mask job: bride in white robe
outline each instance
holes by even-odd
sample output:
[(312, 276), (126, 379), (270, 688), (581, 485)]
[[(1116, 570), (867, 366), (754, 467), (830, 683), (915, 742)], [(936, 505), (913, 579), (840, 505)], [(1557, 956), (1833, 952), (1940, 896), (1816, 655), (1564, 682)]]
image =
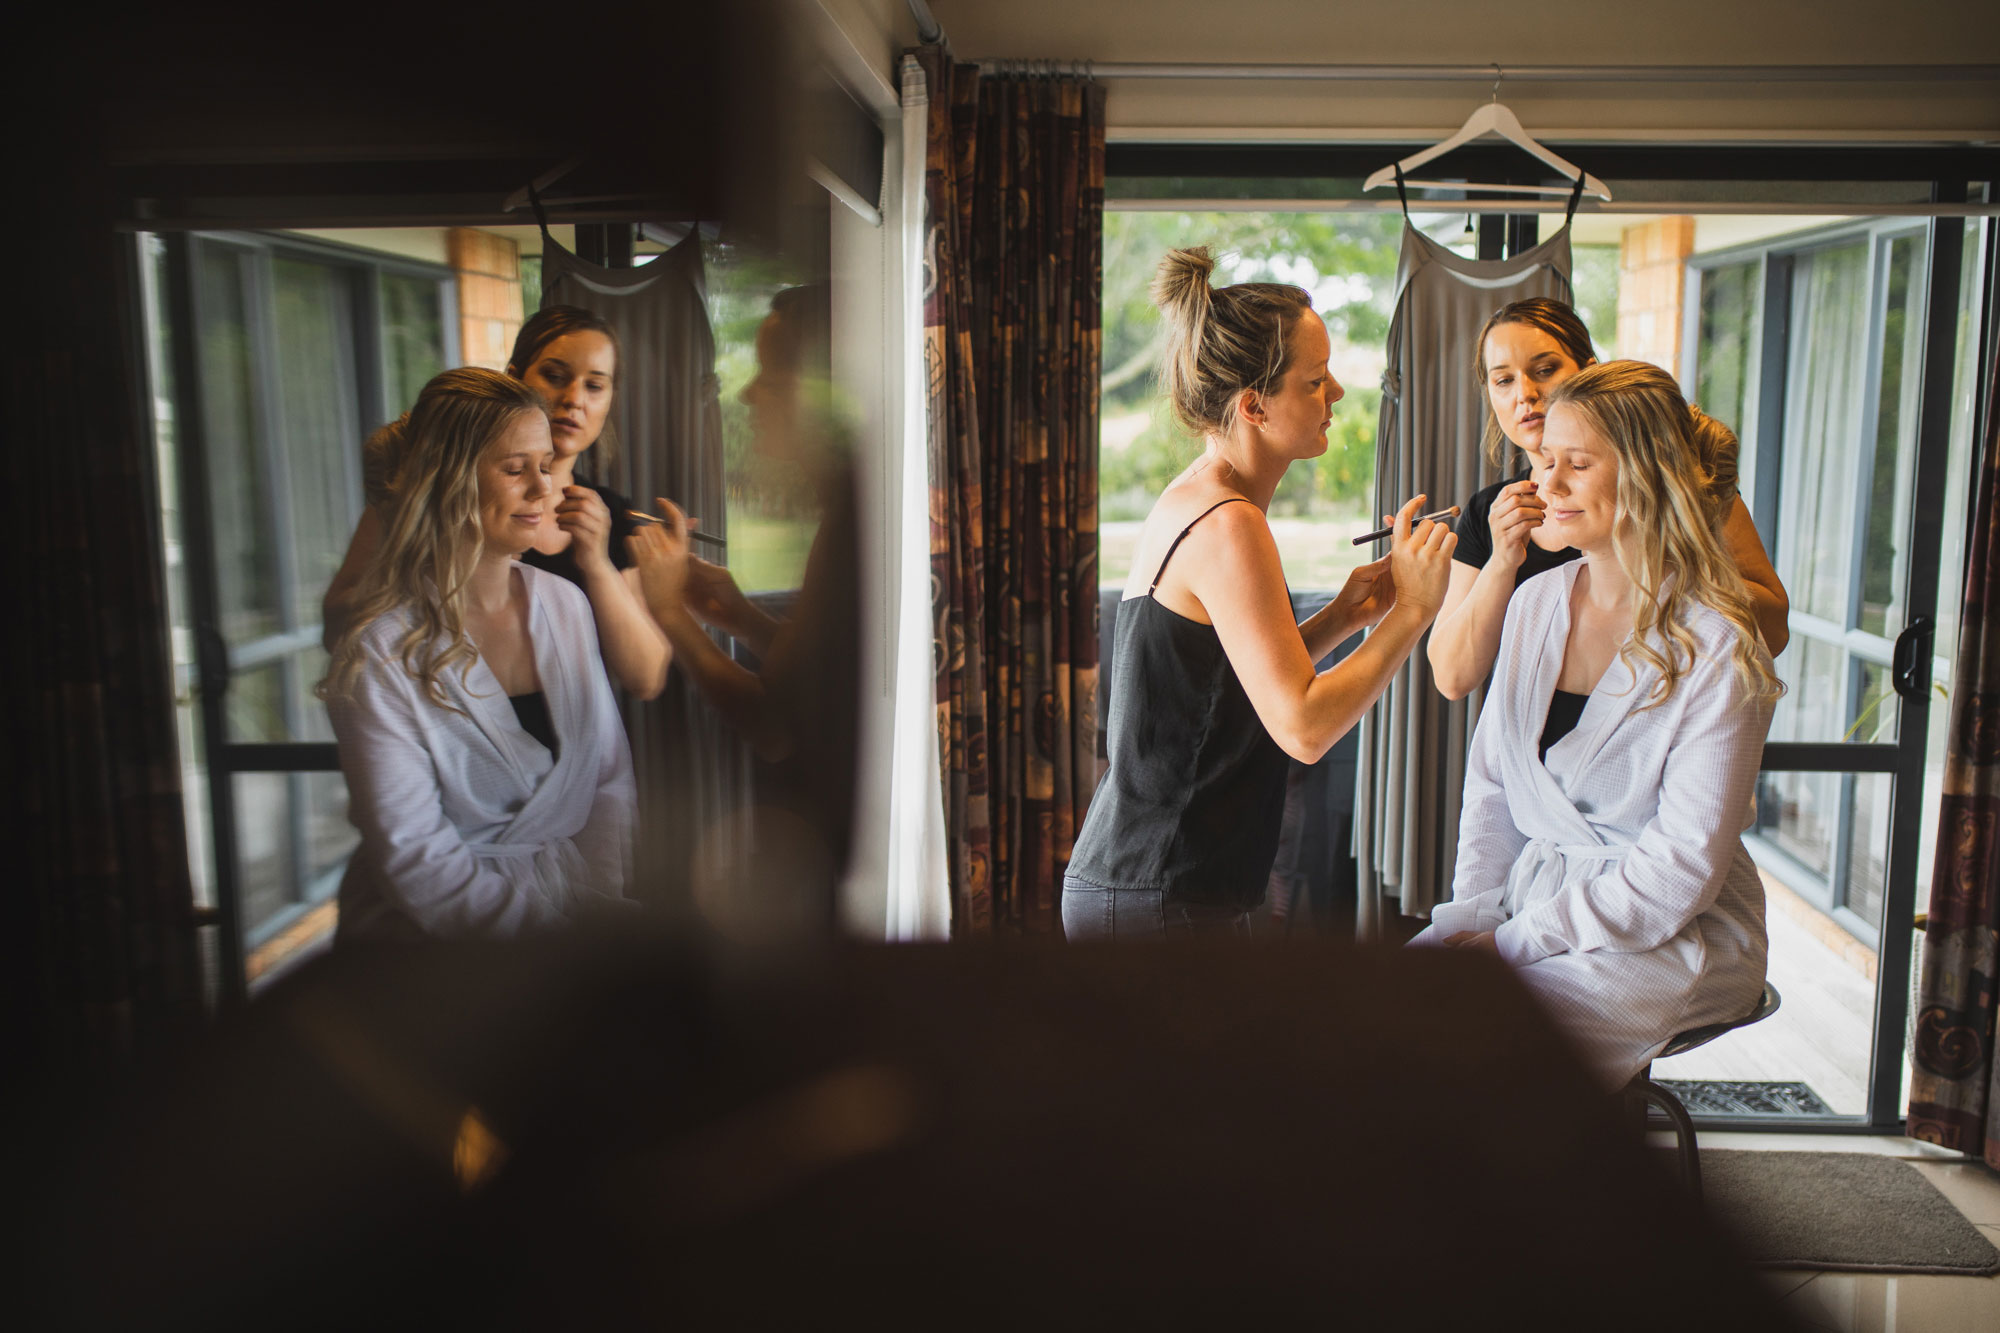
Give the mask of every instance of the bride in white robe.
[[(571, 920), (590, 905), (623, 897), (636, 794), (629, 749), (601, 657), (590, 602), (567, 580), (516, 562), (542, 523), (553, 523), (548, 420), (529, 390), (491, 372), (457, 369), (432, 380), (410, 416), (411, 440), (377, 566), (363, 580), (355, 622), (336, 643), (325, 694), (349, 788), (349, 816), (362, 837), (341, 884), (338, 939), (505, 937)], [(539, 693), (545, 699), (555, 750), (529, 734), (510, 697)], [(443, 581), (460, 591), (449, 603), (435, 595), (439, 563), (463, 574)]]
[[(1416, 943), (1487, 949), (1511, 964), (1609, 1086), (1623, 1086), (1679, 1031), (1750, 1013), (1763, 986), (1767, 951), (1762, 886), (1743, 843), (1777, 686), (1740, 582), (1714, 534), (1698, 532), (1702, 498), (1668, 498), (1644, 515), (1629, 512), (1640, 487), (1688, 496), (1705, 479), (1687, 441), (1662, 423), (1688, 412), (1665, 373), (1640, 363), (1616, 362), (1584, 372), (1560, 390), (1544, 436), (1552, 465), (1542, 484), (1553, 521), (1586, 558), (1526, 581), (1509, 606), (1494, 678), (1471, 746), (1452, 900), (1437, 907)], [(1537, 756), (1557, 688), (1589, 695), (1574, 728)], [(1635, 452), (1617, 440), (1632, 420), (1651, 427), (1652, 445)], [(1614, 528), (1625, 532), (1627, 562), (1612, 545)], [(1660, 624), (1670, 618), (1686, 637), (1671, 641)], [(1640, 611), (1650, 582), (1655, 613)], [(1650, 642), (1652, 654), (1637, 650), (1627, 635)]]

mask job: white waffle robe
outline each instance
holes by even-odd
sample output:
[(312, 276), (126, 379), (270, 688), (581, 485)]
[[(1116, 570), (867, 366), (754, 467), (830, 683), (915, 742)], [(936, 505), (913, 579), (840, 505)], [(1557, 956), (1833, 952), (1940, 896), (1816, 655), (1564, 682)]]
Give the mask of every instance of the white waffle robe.
[(533, 654), (557, 739), (559, 759), (521, 727), (508, 697), (482, 658), (466, 673), (454, 664), (440, 682), (459, 714), (437, 706), (396, 656), (395, 647), (410, 620), (404, 611), (383, 617), (363, 631), (365, 662), (350, 697), (328, 703), (349, 793), (349, 817), (362, 836), (340, 886), (339, 938), (504, 937), (569, 920), (584, 904), (622, 896), (628, 875), (636, 796), (627, 741), (599, 651), (594, 621), (586, 595), (562, 577), (516, 563), (514, 572), (526, 584)]
[(1585, 562), (1575, 561), (1526, 581), (1511, 599), (1492, 684), (1470, 748), (1452, 899), (1433, 909), (1431, 925), (1412, 943), (1437, 944), (1455, 932), (1495, 931), (1496, 946), (1610, 1087), (1622, 1086), (1681, 1030), (1742, 1017), (1754, 1008), (1764, 982), (1767, 952), (1762, 886), (1740, 836), (1753, 820), (1754, 788), (1773, 707), (1742, 684), (1733, 662), (1736, 628), (1708, 607), (1689, 607), (1685, 621), (1699, 645), (1697, 658), (1666, 705), (1638, 712), (1658, 682), (1656, 669), (1615, 658), (1591, 694), (1575, 728), (1539, 760), (1536, 754), (1566, 650), (1573, 585)]

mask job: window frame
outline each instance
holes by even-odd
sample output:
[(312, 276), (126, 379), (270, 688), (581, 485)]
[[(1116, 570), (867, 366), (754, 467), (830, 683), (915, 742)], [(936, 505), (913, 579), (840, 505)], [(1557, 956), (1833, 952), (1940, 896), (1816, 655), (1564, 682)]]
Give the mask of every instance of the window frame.
[[(285, 232), (222, 230), (157, 233), (167, 260), (163, 311), (170, 347), (184, 570), (197, 688), (211, 841), (214, 919), (219, 928), (220, 988), (226, 1002), (248, 995), (248, 957), (334, 895), (339, 875), (312, 875), (306, 812), (312, 775), (339, 771), (337, 748), (325, 740), (248, 741), (232, 739), (227, 716), (227, 692), (241, 674), (279, 664), (289, 732), (299, 734), (299, 654), (318, 646), (322, 631), (317, 608), (297, 606), (293, 551), (282, 538), (274, 543), (279, 630), (233, 646), (222, 633), (208, 451), (208, 423), (198, 348), (211, 317), (200, 295), (199, 265), (211, 254), (228, 254), (241, 266), (257, 493), (267, 514), (283, 513), (290, 493), (289, 458), (280, 439), (272, 264), (283, 257), (335, 269), (351, 304), (353, 383), (348, 386), (361, 427), (346, 470), (349, 505), (358, 520), (363, 500), (360, 447), (367, 431), (405, 409), (386, 400), (390, 375), (382, 289), (384, 276), (414, 278), (438, 285), (442, 361), (449, 367), (460, 360), (457, 275), (449, 266)], [(247, 931), (234, 780), (244, 774), (282, 774), (286, 779), (289, 902)]]

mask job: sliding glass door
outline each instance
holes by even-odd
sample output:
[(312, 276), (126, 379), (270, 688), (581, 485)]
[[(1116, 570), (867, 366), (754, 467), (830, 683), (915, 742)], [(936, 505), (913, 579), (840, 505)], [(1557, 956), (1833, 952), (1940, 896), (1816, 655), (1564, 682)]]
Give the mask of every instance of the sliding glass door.
[(166, 521), (184, 756), (191, 808), (207, 807), (206, 828), (194, 829), (197, 880), (221, 938), (217, 968), (224, 994), (233, 996), (331, 929), (333, 894), (354, 842), (328, 720), (312, 690), (325, 671), (320, 604), (362, 510), (361, 443), (369, 431), (406, 408), (415, 388), (457, 357), (451, 270), (376, 256), (284, 234), (210, 233), (143, 238), (162, 474), (173, 479)]
[[(1749, 844), (1767, 883), (1774, 982), (1787, 997), (1782, 1021), (1730, 1039), (1778, 1100), (1773, 1109), (1889, 1127), (1901, 1120), (1913, 915), (1928, 891), (1936, 792), (1926, 800), (1926, 778), (1946, 715), (1940, 706), (1957, 626), (1939, 632), (1940, 587), (1951, 605), (1963, 572), (1965, 480), (1970, 468), (1990, 238), (1982, 220), (1890, 218), (1817, 228), (1689, 259), (1684, 379), (1705, 408), (1739, 430), (1744, 494), (1791, 599), (1790, 642), (1777, 663), (1788, 690), (1774, 716)], [(1731, 1057), (1683, 1057), (1710, 1077)], [(1669, 1060), (1662, 1077), (1686, 1076)]]

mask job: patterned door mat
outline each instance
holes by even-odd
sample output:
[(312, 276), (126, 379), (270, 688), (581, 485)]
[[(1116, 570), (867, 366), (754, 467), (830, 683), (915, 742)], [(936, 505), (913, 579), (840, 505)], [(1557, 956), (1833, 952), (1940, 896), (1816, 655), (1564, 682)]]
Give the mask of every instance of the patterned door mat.
[(1692, 1080), (1663, 1080), (1656, 1081), (1677, 1096), (1691, 1115), (1830, 1115), (1834, 1113), (1831, 1107), (1804, 1082)]

